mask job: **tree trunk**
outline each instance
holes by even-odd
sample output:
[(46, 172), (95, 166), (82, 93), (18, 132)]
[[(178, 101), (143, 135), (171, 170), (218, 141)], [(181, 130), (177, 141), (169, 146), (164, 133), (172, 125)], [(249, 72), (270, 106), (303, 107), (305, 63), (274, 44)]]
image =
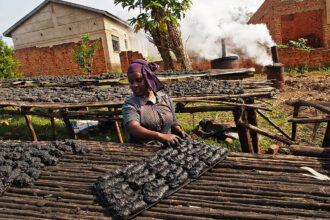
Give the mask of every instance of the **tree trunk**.
[(151, 30), (153, 31), (149, 31), (152, 37), (154, 45), (157, 47), (158, 51), (160, 54), (164, 63), (164, 70), (173, 69), (175, 69), (172, 57), (171, 58), (170, 52), (168, 38), (166, 33), (162, 33), (158, 30)]
[(191, 62), (188, 55), (185, 50), (183, 44), (181, 37), (181, 32), (176, 25), (172, 22), (167, 22), (168, 31), (169, 39), (169, 46), (171, 50), (172, 50), (181, 66), (181, 69), (187, 69), (191, 70), (192, 69)]

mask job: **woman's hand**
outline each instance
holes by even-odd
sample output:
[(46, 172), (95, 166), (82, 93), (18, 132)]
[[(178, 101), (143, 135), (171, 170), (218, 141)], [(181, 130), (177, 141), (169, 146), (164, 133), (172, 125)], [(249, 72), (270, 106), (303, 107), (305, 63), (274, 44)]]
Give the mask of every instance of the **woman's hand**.
[(163, 143), (164, 143), (165, 146), (170, 147), (170, 146), (174, 147), (179, 145), (182, 141), (180, 137), (176, 135), (172, 134), (165, 134), (159, 133), (159, 140)]
[(182, 129), (179, 125), (175, 125), (177, 126), (173, 126), (173, 132), (179, 136), (180, 137), (184, 139), (188, 137), (188, 134), (183, 130)]

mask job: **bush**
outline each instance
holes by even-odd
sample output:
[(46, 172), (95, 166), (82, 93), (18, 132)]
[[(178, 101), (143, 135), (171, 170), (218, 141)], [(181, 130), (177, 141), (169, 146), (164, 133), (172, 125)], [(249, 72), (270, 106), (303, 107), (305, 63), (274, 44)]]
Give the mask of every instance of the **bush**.
[(0, 79), (16, 78), (23, 77), (23, 73), (20, 73), (18, 72), (19, 62), (14, 60), (13, 58), (14, 50), (11, 48), (0, 38)]

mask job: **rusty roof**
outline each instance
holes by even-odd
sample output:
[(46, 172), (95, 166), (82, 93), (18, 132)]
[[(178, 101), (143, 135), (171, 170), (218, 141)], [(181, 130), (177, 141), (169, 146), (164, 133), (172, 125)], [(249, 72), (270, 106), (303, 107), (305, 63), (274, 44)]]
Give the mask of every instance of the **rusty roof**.
[[(214, 168), (203, 175), (197, 180), (187, 185), (167, 198), (161, 200), (158, 204), (139, 214), (135, 219), (206, 219), (210, 218), (215, 219), (228, 218), (241, 219), (309, 219), (313, 218), (330, 219), (330, 182), (316, 179), (302, 174), (309, 174), (299, 167), (306, 166), (326, 175), (330, 175), (330, 158), (322, 158), (295, 156), (280, 156), (237, 153), (231, 153), (227, 159), (221, 162)], [(13, 219), (110, 219), (107, 210), (98, 203), (92, 191), (92, 187), (98, 177), (110, 170), (141, 159), (153, 154), (158, 148), (143, 147), (113, 143), (80, 141), (93, 147), (92, 151), (85, 155), (65, 155), (56, 166), (46, 168), (33, 186), (19, 188), (11, 187), (0, 198), (0, 218)]]
[(69, 2), (60, 0), (46, 0), (43, 2), (29, 13), (26, 15), (7, 30), (2, 34), (7, 37), (11, 37), (11, 33), (22, 24), (36, 13), (46, 6), (46, 5), (50, 3), (54, 3), (72, 7), (78, 8), (92, 12), (103, 15), (106, 17), (111, 19), (128, 28), (130, 27), (128, 23), (127, 22), (112, 14), (104, 10), (102, 10), (82, 5)]

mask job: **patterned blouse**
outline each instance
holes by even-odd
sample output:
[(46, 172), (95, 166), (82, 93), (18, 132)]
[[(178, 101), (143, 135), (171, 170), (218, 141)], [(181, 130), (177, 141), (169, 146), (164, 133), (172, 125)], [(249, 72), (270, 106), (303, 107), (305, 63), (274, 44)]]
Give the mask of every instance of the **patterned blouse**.
[[(133, 94), (126, 99), (122, 107), (123, 121), (124, 126), (126, 127), (127, 123), (131, 121), (135, 121), (139, 122), (142, 127), (155, 131), (166, 134), (171, 134), (171, 127), (175, 125), (179, 125), (177, 119), (175, 115), (175, 109), (172, 101), (168, 95), (160, 91), (155, 94), (156, 99), (155, 103), (142, 97), (138, 97)], [(129, 142), (134, 143), (144, 144), (148, 142), (139, 139), (129, 135)]]

